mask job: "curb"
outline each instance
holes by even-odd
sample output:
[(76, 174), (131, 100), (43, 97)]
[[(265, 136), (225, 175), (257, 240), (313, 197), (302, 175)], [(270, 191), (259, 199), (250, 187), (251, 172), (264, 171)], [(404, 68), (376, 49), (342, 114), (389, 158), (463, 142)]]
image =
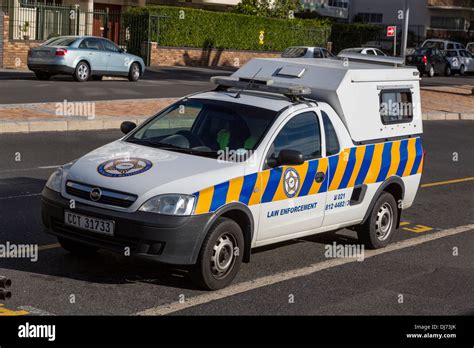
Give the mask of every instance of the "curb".
[[(38, 120), (14, 122), (0, 122), (0, 134), (17, 133), (31, 133), (42, 132), (65, 131), (105, 130), (114, 129), (120, 129), (120, 126), (123, 121), (131, 121), (139, 124), (148, 119), (151, 116), (139, 117), (135, 117), (121, 118), (103, 118), (91, 120), (82, 120), (78, 119), (64, 120)], [(422, 119), (426, 121), (449, 120), (474, 120), (474, 113), (427, 112), (422, 114)]]
[(106, 118), (90, 120), (36, 120), (20, 122), (0, 122), (0, 134), (15, 133), (29, 133), (42, 132), (65, 131), (103, 130), (108, 129), (120, 129), (120, 126), (123, 121), (131, 121), (139, 124), (148, 119), (150, 117), (129, 117), (131, 118), (110, 119)]
[(433, 120), (431, 121), (438, 120), (474, 120), (474, 112), (472, 113), (466, 112), (462, 113), (442, 112), (429, 112), (425, 113), (422, 113), (422, 120)]

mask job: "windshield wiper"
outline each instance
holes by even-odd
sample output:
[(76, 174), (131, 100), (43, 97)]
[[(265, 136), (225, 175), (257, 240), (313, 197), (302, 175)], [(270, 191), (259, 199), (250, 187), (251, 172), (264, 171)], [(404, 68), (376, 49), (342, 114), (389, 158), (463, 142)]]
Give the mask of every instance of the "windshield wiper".
[(147, 139), (129, 139), (126, 141), (133, 143), (141, 145), (146, 145), (162, 149), (167, 150), (185, 153), (194, 155), (207, 156), (205, 157), (217, 158), (217, 151), (207, 151), (197, 150), (190, 148), (185, 148), (177, 146), (172, 144), (155, 141)]

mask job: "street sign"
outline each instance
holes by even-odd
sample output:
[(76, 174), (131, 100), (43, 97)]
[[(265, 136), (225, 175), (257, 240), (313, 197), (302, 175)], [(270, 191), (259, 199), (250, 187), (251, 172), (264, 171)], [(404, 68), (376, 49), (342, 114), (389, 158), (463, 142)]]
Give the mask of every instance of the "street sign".
[(394, 37), (396, 34), (396, 26), (388, 26), (387, 29), (387, 37)]

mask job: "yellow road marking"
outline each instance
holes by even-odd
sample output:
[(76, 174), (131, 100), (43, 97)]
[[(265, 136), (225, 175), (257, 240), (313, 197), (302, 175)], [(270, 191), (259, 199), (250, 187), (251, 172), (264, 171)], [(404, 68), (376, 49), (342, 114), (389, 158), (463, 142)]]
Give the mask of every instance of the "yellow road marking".
[(55, 244), (42, 245), (38, 247), (38, 249), (39, 251), (44, 250), (46, 250), (60, 247), (60, 244), (59, 243), (55, 243)]
[(433, 230), (433, 228), (427, 226), (421, 225), (415, 225), (414, 227), (410, 228), (407, 227), (403, 228), (405, 230), (416, 233), (420, 233), (427, 232)]
[(4, 307), (4, 304), (0, 304), (0, 316), (18, 316), (27, 315), (31, 313), (25, 310), (11, 310)]
[(421, 185), (421, 187), (428, 187), (442, 185), (457, 183), (470, 181), (474, 180), (474, 177), (466, 177), (468, 178), (464, 178), (451, 180), (444, 181), (431, 183)]
[(399, 225), (401, 226), (405, 226), (410, 224), (410, 222), (404, 221), (402, 221), (402, 223), (401, 221)]

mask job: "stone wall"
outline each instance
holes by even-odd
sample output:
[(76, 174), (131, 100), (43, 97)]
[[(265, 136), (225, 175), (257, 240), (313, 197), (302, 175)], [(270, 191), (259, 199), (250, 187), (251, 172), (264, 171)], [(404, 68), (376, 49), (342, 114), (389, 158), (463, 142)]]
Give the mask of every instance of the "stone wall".
[(151, 66), (212, 66), (235, 67), (240, 67), (252, 58), (272, 58), (281, 56), (279, 52), (243, 51), (245, 50), (229, 50), (190, 48), (166, 47), (161, 47), (157, 46), (156, 42), (151, 43), (150, 62)]

